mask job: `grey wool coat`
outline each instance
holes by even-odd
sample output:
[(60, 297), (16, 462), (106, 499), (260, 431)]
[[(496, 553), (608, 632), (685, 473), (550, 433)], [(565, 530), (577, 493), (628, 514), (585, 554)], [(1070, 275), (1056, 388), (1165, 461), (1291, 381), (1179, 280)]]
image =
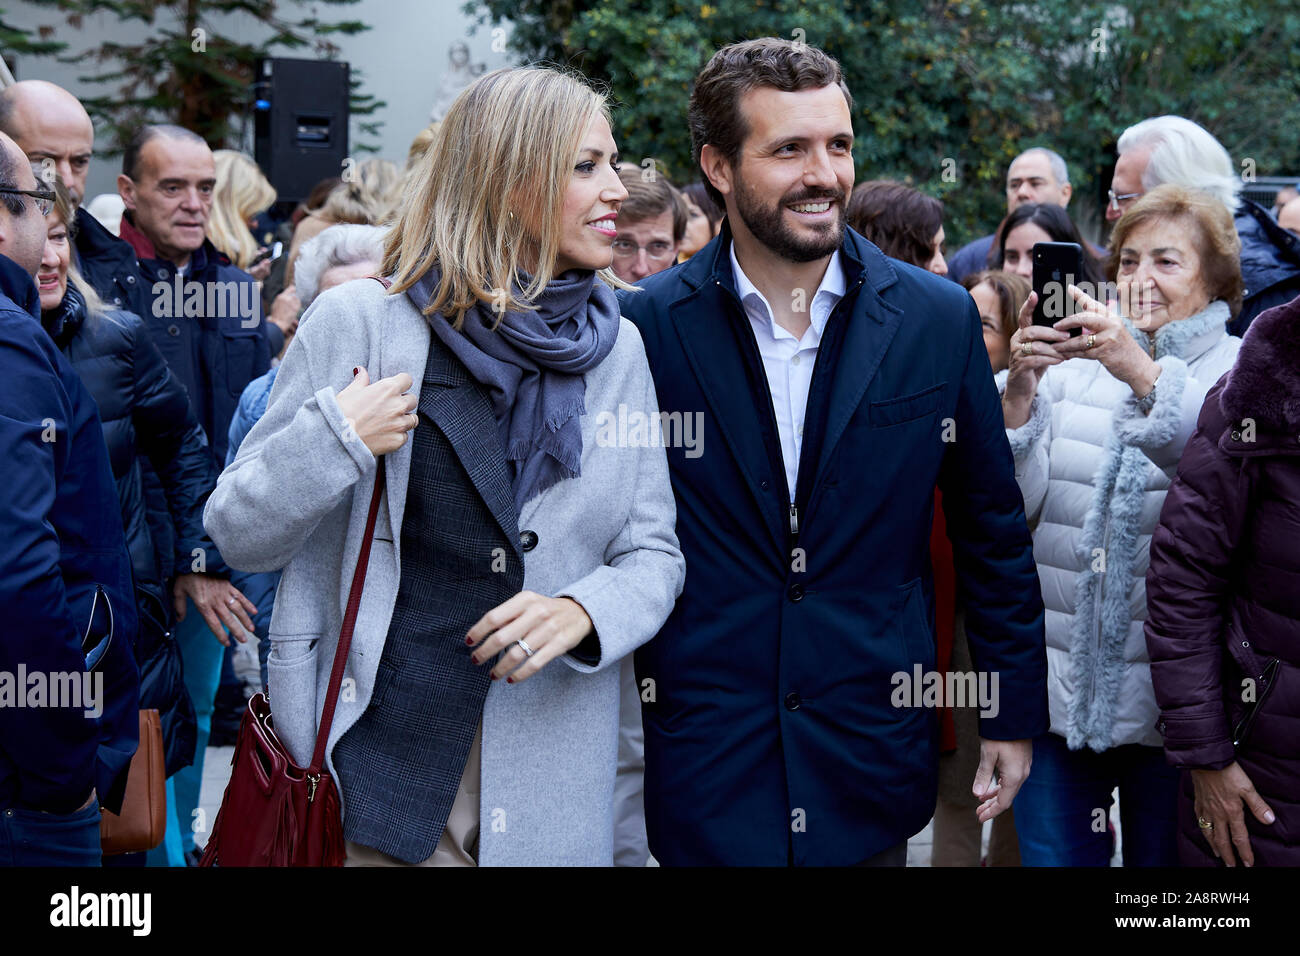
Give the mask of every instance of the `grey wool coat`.
[[(598, 665), (586, 666), (567, 653), (521, 684), (493, 683), (483, 707), (479, 865), (611, 865), (619, 715), (619, 661), (660, 630), (684, 584), (684, 564), (674, 529), (676, 511), (663, 447), (647, 441), (597, 439), (597, 428), (624, 408), (657, 416), (658, 404), (640, 335), (624, 318), (614, 349), (587, 377), (580, 477), (559, 483), (524, 505), (519, 526), (537, 534), (537, 545), (524, 556), (524, 590), (578, 600), (593, 621), (601, 649)], [(353, 366), (364, 366), (373, 382), (405, 371), (419, 390), (431, 342), (429, 324), (404, 294), (391, 295), (376, 281), (362, 278), (323, 293), (308, 309), (277, 376), (265, 416), (253, 427), (206, 504), (204, 524), (230, 566), (247, 571), (283, 570), (270, 627), (269, 687), (276, 730), (297, 762), (309, 762), (376, 475), (377, 461), (349, 428), (334, 396), (353, 380)], [(413, 446), (409, 440), (388, 456), (386, 486), (341, 695), (327, 745), (327, 765), (337, 781), (332, 761), (333, 747), (363, 714), (371, 697), (399, 586), (401, 529)], [(477, 419), (456, 400), (438, 404), (446, 412), (435, 416), (471, 477), (485, 472), (480, 456), (495, 445), (463, 431)], [(496, 427), (479, 412), (478, 430)]]

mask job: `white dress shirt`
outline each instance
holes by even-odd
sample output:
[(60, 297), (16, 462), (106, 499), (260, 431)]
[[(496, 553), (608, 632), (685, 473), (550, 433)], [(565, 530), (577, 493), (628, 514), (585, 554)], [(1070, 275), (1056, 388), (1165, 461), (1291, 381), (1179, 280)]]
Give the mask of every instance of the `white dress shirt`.
[(820, 341), (829, 317), (836, 304), (845, 295), (846, 287), (839, 249), (833, 253), (821, 282), (808, 307), (811, 323), (800, 340), (775, 322), (770, 304), (744, 273), (736, 259), (733, 242), (730, 253), (736, 289), (752, 325), (769, 386), (779, 435), (790, 500), (794, 503), (807, 402)]

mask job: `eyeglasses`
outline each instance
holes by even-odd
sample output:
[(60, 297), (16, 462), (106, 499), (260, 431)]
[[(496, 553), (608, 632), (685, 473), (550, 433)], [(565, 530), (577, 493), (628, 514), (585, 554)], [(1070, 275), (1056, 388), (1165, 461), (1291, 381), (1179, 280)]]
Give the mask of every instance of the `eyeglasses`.
[(1117, 212), (1122, 212), (1120, 203), (1128, 203), (1141, 197), (1145, 193), (1139, 192), (1118, 195), (1112, 190), (1108, 190), (1109, 202), (1110, 207)]
[(612, 244), (615, 257), (621, 259), (634, 258), (643, 248), (646, 253), (648, 259), (652, 261), (665, 261), (673, 256), (673, 247), (671, 243), (660, 241), (653, 242), (643, 247), (628, 239), (616, 239)]
[(36, 209), (42, 217), (48, 216), (53, 208), (56, 197), (55, 193), (49, 189), (28, 190), (9, 187), (0, 187), (0, 193), (5, 193), (21, 195), (32, 197), (35, 201)]

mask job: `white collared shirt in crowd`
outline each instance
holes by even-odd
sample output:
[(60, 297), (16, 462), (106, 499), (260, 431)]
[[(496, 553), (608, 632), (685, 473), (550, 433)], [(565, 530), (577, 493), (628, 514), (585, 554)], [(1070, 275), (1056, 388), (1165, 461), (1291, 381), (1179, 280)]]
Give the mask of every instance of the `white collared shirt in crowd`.
[(839, 249), (833, 253), (819, 286), (809, 305), (810, 326), (799, 340), (775, 322), (770, 304), (744, 273), (737, 260), (732, 242), (730, 257), (737, 291), (753, 329), (771, 393), (791, 503), (795, 499), (806, 407), (820, 341), (831, 312), (845, 293), (846, 286)]

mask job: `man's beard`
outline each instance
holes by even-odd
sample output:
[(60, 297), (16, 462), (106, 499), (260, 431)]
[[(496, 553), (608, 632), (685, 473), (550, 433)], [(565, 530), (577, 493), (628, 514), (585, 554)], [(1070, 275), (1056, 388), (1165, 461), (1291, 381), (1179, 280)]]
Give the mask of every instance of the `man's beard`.
[(772, 206), (764, 206), (760, 200), (746, 189), (741, 178), (735, 177), (735, 198), (737, 211), (741, 219), (754, 237), (779, 256), (793, 262), (809, 262), (829, 256), (843, 244), (845, 229), (842, 194), (824, 195), (795, 201), (804, 202), (830, 201), (836, 213), (836, 220), (810, 239), (797, 234), (784, 218), (784, 211), (789, 202), (784, 199)]

